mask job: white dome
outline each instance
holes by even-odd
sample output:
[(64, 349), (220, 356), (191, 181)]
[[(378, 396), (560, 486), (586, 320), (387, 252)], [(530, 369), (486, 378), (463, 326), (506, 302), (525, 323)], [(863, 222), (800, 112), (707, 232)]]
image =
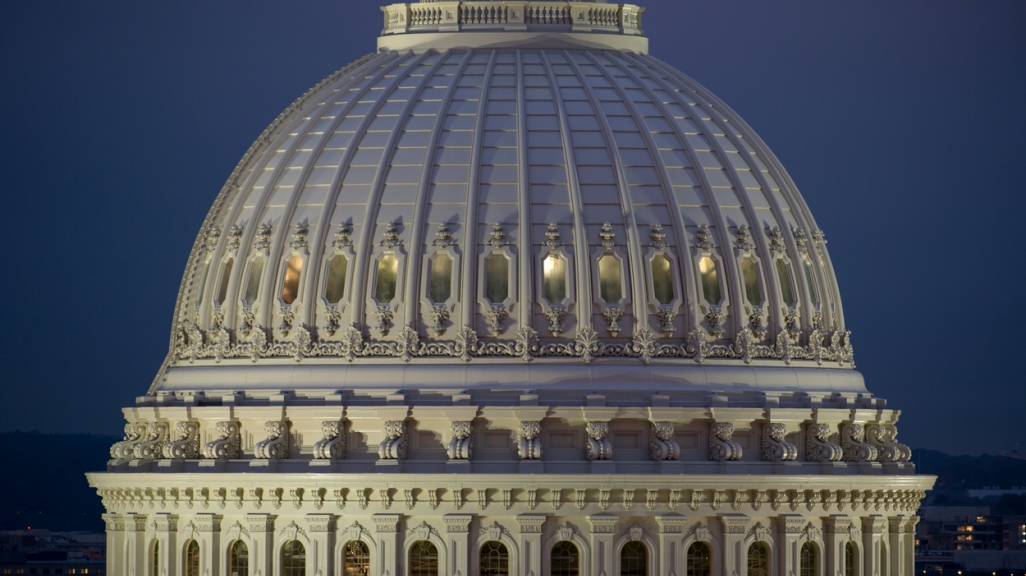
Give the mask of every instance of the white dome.
[[(636, 378), (704, 386), (863, 390), (861, 378), (854, 370), (837, 285), (821, 233), (799, 192), (771, 151), (735, 113), (696, 82), (648, 54), (638, 7), (607, 5), (635, 18), (609, 30), (529, 23), (514, 31), (444, 33), (446, 23), (411, 25), (433, 8), (442, 21), (446, 11), (430, 3), (387, 6), (380, 50), (338, 71), (311, 89), (279, 116), (248, 151), (215, 201), (196, 242), (180, 290), (171, 355), (155, 384), (156, 388), (201, 388), (216, 378), (219, 387), (311, 387), (403, 382), (410, 386), (459, 380), (461, 387), (493, 382), (501, 369), (505, 385)], [(485, 30), (493, 20), (506, 26), (514, 11), (504, 6), (478, 16)]]

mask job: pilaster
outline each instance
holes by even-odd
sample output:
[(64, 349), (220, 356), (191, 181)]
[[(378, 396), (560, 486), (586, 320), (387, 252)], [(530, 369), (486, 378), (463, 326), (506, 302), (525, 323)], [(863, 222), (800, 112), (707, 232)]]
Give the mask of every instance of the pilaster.
[(333, 563), (333, 555), (335, 536), (335, 518), (333, 514), (307, 514), (305, 518), (313, 550), (308, 551), (307, 570), (308, 574), (334, 574)]
[(523, 574), (533, 574), (537, 576), (542, 574), (542, 565), (541, 560), (542, 556), (541, 543), (543, 525), (546, 519), (545, 515), (523, 514), (516, 517), (520, 527), (519, 534), (519, 545), (521, 553), (521, 570)]
[(914, 573), (914, 558), (915, 532), (916, 526), (919, 520), (919, 516), (912, 516), (904, 523), (904, 527), (901, 535), (902, 545), (902, 556), (900, 565), (904, 571), (904, 576), (912, 576)]
[(740, 514), (728, 514), (720, 517), (723, 530), (723, 557), (721, 561), (715, 564), (722, 566), (721, 574), (746, 576), (747, 566), (744, 543), (750, 521), (748, 516)]
[[(125, 518), (118, 514), (108, 514), (102, 515), (106, 525), (106, 534), (107, 550), (112, 551), (125, 550)], [(127, 574), (129, 569), (124, 565), (125, 559), (124, 554), (118, 554), (108, 553), (106, 556), (106, 574)]]
[(615, 526), (618, 520), (618, 516), (601, 514), (587, 517), (591, 529), (592, 565), (594, 569), (594, 573), (599, 575), (604, 574), (610, 575), (615, 573), (613, 566), (613, 542)]
[(844, 544), (850, 539), (849, 532), (852, 525), (852, 519), (846, 515), (833, 515), (823, 518), (826, 575), (844, 574)]
[[(250, 533), (252, 547), (250, 551), (251, 574), (257, 574), (257, 570), (263, 575), (273, 575), (274, 527), (274, 516), (266, 513), (247, 514), (246, 520)], [(224, 575), (229, 573), (226, 565)]]
[(158, 513), (154, 515), (153, 525), (156, 539), (160, 542), (159, 564), (161, 572), (161, 576), (165, 574), (171, 575), (178, 574), (177, 561), (180, 556), (177, 540), (177, 528), (178, 516), (167, 513)]
[(862, 573), (871, 576), (884, 576), (882, 570), (882, 558), (883, 550), (882, 543), (887, 531), (887, 521), (882, 515), (872, 515), (861, 518), (863, 556)]
[(801, 515), (782, 514), (773, 519), (777, 529), (777, 536), (774, 543), (773, 558), (777, 561), (777, 574), (800, 574), (798, 567), (800, 562), (799, 553), (799, 541), (803, 529), (807, 522)]
[(443, 518), (446, 525), (446, 534), (449, 557), (449, 571), (453, 574), (469, 574), (470, 559), (469, 550), (469, 527), (474, 515), (467, 514), (446, 514)]
[(374, 563), (378, 566), (378, 574), (385, 575), (397, 575), (398, 541), (398, 525), (402, 516), (398, 514), (373, 514), (372, 519), (375, 526), (375, 534), (378, 541), (377, 552), (377, 557)]
[(680, 515), (667, 515), (665, 516), (656, 516), (655, 520), (658, 526), (658, 534), (659, 552), (657, 568), (659, 574), (669, 576), (684, 575), (684, 551), (680, 550), (681, 537), (684, 531), (684, 525), (687, 517)]
[(146, 575), (150, 572), (146, 569), (146, 563), (148, 558), (146, 536), (146, 515), (131, 512), (125, 515), (125, 524), (126, 564), (127, 574)]

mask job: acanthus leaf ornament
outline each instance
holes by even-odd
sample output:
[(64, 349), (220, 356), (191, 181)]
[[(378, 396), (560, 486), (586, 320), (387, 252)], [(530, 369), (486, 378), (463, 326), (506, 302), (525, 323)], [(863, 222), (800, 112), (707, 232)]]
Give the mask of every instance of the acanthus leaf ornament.
[(133, 453), (134, 459), (148, 460), (161, 459), (163, 456), (163, 445), (167, 441), (168, 433), (168, 424), (165, 422), (151, 422), (147, 427), (146, 437), (134, 446)]
[(539, 460), (541, 457), (541, 443), (539, 438), (541, 429), (540, 422), (536, 421), (527, 421), (519, 423), (518, 434), (518, 454), (521, 460)]
[(137, 422), (127, 422), (124, 428), (124, 439), (111, 446), (110, 453), (112, 458), (120, 460), (131, 460), (134, 456), (135, 446), (145, 439), (147, 428), (145, 423)]
[(210, 459), (237, 459), (241, 457), (241, 439), (239, 425), (232, 421), (220, 421), (215, 424), (216, 436), (218, 437), (204, 446), (204, 457)]
[(650, 452), (650, 456), (652, 460), (680, 460), (680, 447), (678, 443), (673, 440), (674, 428), (672, 422), (653, 422), (651, 428), (649, 444)]
[(336, 230), (335, 238), (331, 245), (337, 249), (343, 249), (352, 246), (353, 243), (350, 237), (351, 231), (346, 223), (338, 223)]
[(603, 316), (607, 323), (607, 331), (611, 337), (617, 337), (621, 330), (621, 328), (618, 322), (623, 316), (623, 312), (620, 308), (614, 307), (610, 307), (603, 311)]
[(671, 307), (659, 307), (656, 311), (656, 316), (660, 324), (660, 328), (664, 337), (668, 338), (672, 336), (675, 331), (674, 321), (678, 313)]
[(545, 234), (546, 239), (543, 244), (550, 249), (557, 249), (565, 244), (560, 239), (561, 236), (556, 223), (550, 223)]
[(437, 336), (442, 336), (446, 331), (446, 324), (449, 319), (449, 310), (443, 305), (435, 305), (428, 309), (428, 314), (432, 322), (431, 329), (435, 334)]
[(775, 226), (768, 231), (768, 234), (770, 242), (769, 250), (780, 253), (784, 253), (785, 249), (782, 233), (778, 226)]
[(755, 245), (753, 244), (749, 226), (746, 224), (740, 224), (738, 227), (735, 239), (735, 247), (741, 251), (752, 251), (755, 249)]
[(894, 424), (871, 422), (865, 425), (865, 436), (867, 443), (875, 447), (877, 451), (877, 461), (884, 462), (904, 462), (909, 460), (912, 454), (908, 447), (897, 442), (895, 438), (897, 432)]
[(229, 229), (227, 245), (227, 250), (231, 252), (237, 251), (240, 246), (244, 228), (243, 226), (235, 224), (230, 227)]
[(706, 224), (702, 224), (697, 227), (695, 246), (709, 252), (714, 249), (715, 245), (712, 240), (712, 237), (709, 231), (709, 226)]
[(408, 440), (404, 421), (385, 421), (385, 439), (379, 444), (379, 458), (389, 460), (403, 460), (406, 456)]
[(323, 421), (321, 427), (323, 438), (315, 443), (313, 447), (313, 458), (318, 459), (339, 460), (345, 458), (345, 454), (346, 440), (345, 436), (344, 425), (341, 421), (335, 420)]
[(588, 460), (610, 460), (612, 456), (612, 445), (606, 438), (609, 431), (609, 424), (605, 422), (588, 422), (586, 428), (587, 438), (587, 456)]
[(272, 224), (268, 223), (263, 223), (259, 225), (253, 247), (255, 251), (260, 252), (264, 251), (270, 248), (272, 231)]
[(500, 248), (509, 245), (509, 242), (505, 240), (506, 234), (503, 230), (501, 223), (497, 222), (493, 225), (488, 244), (494, 248)]
[(612, 228), (611, 224), (607, 221), (602, 226), (599, 235), (603, 247), (608, 250), (614, 249), (615, 244), (615, 233)]
[(563, 306), (553, 305), (543, 312), (549, 322), (549, 332), (555, 337), (559, 337), (563, 330), (563, 322), (568, 314), (567, 310)]
[(742, 453), (742, 447), (737, 443), (731, 440), (734, 429), (733, 424), (728, 422), (715, 422), (710, 425), (709, 448), (709, 459), (713, 461), (725, 461), (740, 460)]
[(496, 337), (502, 333), (504, 329), (504, 322), (508, 317), (508, 313), (504, 306), (500, 305), (491, 305), (482, 310), (486, 322), (488, 326), (489, 336)]
[(397, 231), (395, 223), (388, 222), (383, 233), (383, 239), (380, 244), (382, 247), (389, 248), (394, 248), (398, 246), (402, 246), (402, 242)]
[(300, 250), (305, 248), (308, 246), (307, 239), (309, 229), (308, 224), (304, 223), (298, 223), (293, 226), (292, 237), (290, 244), (291, 248), (295, 250)]
[(172, 439), (165, 443), (162, 450), (164, 458), (182, 460), (199, 458), (200, 454), (199, 425), (198, 422), (186, 421), (176, 423), (174, 435), (173, 433)]
[(843, 460), (851, 462), (864, 462), (875, 461), (877, 458), (877, 449), (873, 446), (865, 442), (865, 430), (863, 424), (852, 423), (848, 423), (841, 426), (841, 445), (843, 452)]
[(649, 246), (658, 250), (664, 250), (668, 245), (665, 239), (666, 235), (661, 224), (655, 224), (651, 225), (649, 234), (650, 240)]
[(390, 306), (386, 304), (377, 306), (374, 310), (375, 315), (377, 319), (377, 324), (375, 327), (381, 337), (387, 336), (388, 333), (392, 325), (393, 312)]
[(797, 448), (785, 440), (786, 432), (786, 425), (781, 423), (768, 423), (763, 426), (762, 445), (762, 461), (792, 461), (797, 459)]
[(471, 421), (454, 421), (451, 425), (451, 431), (452, 435), (447, 452), (450, 460), (470, 460), (472, 456), (473, 444), (473, 433)]
[(602, 346), (599, 341), (597, 333), (592, 328), (580, 328), (575, 338), (574, 347), (575, 355), (581, 358), (586, 364), (590, 364), (594, 356), (598, 354)]
[(843, 451), (840, 445), (834, 444), (829, 441), (829, 437), (831, 433), (831, 427), (827, 424), (810, 424), (807, 431), (806, 438), (806, 460), (823, 462), (840, 461), (843, 456)]

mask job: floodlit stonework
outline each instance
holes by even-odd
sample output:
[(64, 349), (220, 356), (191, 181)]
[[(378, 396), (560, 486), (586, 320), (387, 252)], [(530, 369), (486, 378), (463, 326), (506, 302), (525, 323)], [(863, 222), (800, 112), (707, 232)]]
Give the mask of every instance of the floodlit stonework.
[(146, 395), (125, 410), (125, 439), (113, 446), (107, 471), (88, 475), (107, 509), (109, 573), (126, 576), (414, 576), (443, 575), (912, 576), (915, 513), (933, 478), (915, 475), (908, 448), (896, 440), (898, 413), (868, 391), (853, 363), (853, 350), (824, 236), (784, 168), (747, 124), (702, 86), (648, 54), (640, 6), (599, 2), (484, 1), (387, 5), (378, 50), (330, 75), (285, 110), (249, 149), (215, 200), (194, 245), (180, 289), (168, 357)]

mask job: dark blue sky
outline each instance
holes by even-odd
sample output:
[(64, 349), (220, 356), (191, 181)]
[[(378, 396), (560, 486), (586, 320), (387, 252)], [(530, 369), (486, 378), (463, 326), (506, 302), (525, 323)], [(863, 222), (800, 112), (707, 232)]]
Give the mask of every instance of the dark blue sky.
[[(780, 2), (729, 0), (650, 0), (643, 22), (654, 54), (701, 82), (739, 112), (769, 144), (794, 178), (829, 240), (859, 366), (871, 390), (903, 411), (899, 438), (910, 445), (960, 453), (993, 452), (1015, 441), (1026, 441), (1026, 382), (1019, 344), (1026, 322), (1022, 217), (1026, 206), (1026, 4), (1020, 1)], [(167, 349), (173, 305), (185, 262), (203, 216), (237, 161), (264, 127), (308, 87), (360, 55), (372, 52), (382, 21), (377, 0), (164, 2), (10, 0), (0, 4), (0, 192), (6, 293), (0, 350), (0, 430), (119, 432), (121, 408), (145, 392)]]

